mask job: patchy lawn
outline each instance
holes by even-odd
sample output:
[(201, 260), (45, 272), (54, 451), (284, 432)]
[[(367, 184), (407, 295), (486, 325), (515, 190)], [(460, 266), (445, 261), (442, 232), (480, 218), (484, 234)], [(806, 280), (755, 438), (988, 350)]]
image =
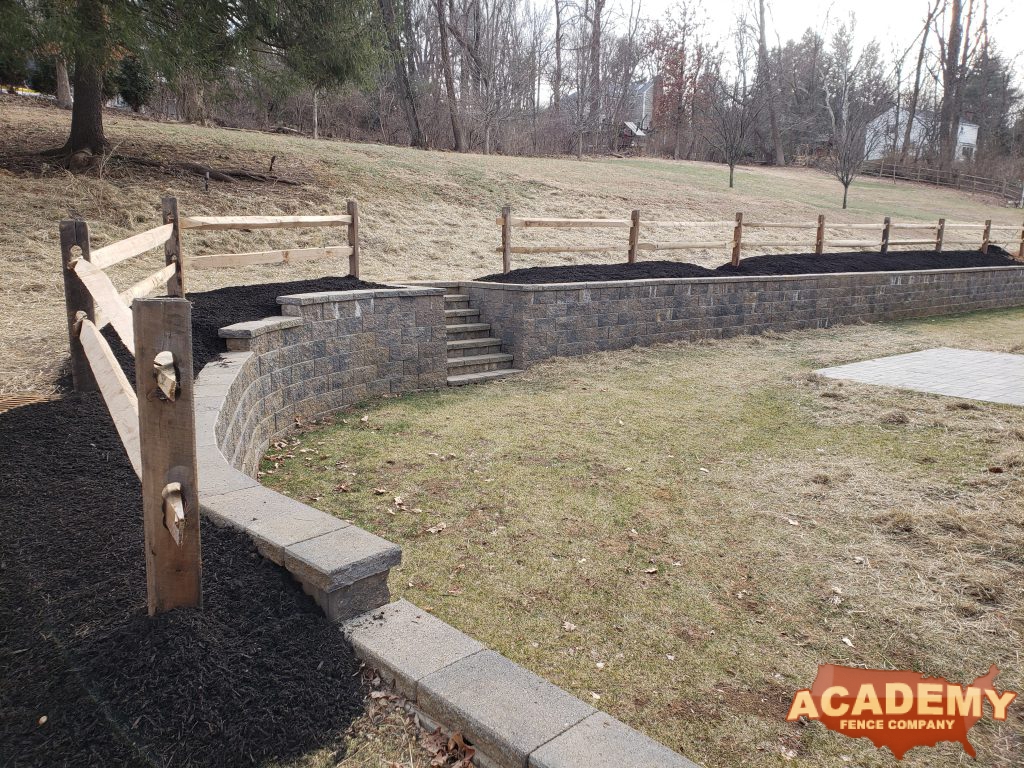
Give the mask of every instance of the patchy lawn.
[[(892, 766), (891, 754), (821, 728), (783, 722), (792, 692), (812, 682), (818, 662), (905, 668), (964, 682), (999, 665), (1001, 688), (1024, 690), (1020, 652), (1024, 624), (1024, 410), (816, 378), (818, 367), (943, 345), (1020, 352), (1024, 309), (933, 320), (750, 337), (708, 344), (679, 344), (548, 362), (506, 382), (372, 402), (270, 451), (262, 482), (402, 544), (406, 563), (392, 573), (392, 590), (527, 667), (707, 766)], [(984, 720), (970, 732), (981, 766), (1016, 766), (1024, 749), (1024, 718), (1018, 705), (1003, 725)], [(954, 766), (965, 762), (958, 744), (910, 752), (909, 766)]]

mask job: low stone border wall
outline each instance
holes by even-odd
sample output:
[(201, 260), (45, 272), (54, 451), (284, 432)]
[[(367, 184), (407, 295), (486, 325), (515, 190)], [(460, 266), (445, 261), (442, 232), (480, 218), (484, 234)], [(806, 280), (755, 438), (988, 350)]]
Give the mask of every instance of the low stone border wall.
[(689, 278), (537, 285), (461, 282), (460, 291), (468, 296), (521, 369), (553, 356), (572, 356), (662, 342), (719, 338), (752, 333), (818, 328), (847, 323), (888, 321), (1024, 305), (1024, 265), (1016, 267), (756, 277)]

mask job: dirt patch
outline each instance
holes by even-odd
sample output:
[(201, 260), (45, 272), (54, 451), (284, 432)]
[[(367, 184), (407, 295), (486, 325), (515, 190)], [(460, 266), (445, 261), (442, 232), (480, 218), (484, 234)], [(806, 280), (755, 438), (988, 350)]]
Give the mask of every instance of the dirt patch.
[(358, 662), (349, 645), (287, 574), (258, 555), (247, 537), (203, 523), (204, 607), (147, 618), (140, 489), (102, 402), (95, 396), (75, 396), (0, 413), (0, 464), (5, 468), (0, 490), (0, 627), (0, 765), (127, 765), (228, 766), (276, 763), (314, 750), (342, 748), (341, 736), (364, 709)]
[(792, 254), (756, 256), (742, 259), (737, 267), (727, 264), (711, 269), (690, 263), (666, 261), (644, 261), (631, 264), (594, 264), (516, 269), (506, 274), (498, 273), (480, 277), (478, 281), (523, 284), (539, 284), (675, 278), (787, 275), (990, 267), (1022, 265), (1001, 248), (991, 247), (987, 255), (976, 251), (953, 251), (938, 253), (931, 251), (909, 251), (886, 254), (853, 252), (824, 254)]

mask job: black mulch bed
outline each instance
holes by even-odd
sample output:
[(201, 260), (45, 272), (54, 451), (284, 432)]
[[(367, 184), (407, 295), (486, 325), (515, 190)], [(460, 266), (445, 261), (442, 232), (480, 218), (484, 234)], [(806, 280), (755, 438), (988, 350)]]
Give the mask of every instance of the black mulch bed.
[[(226, 344), (218, 335), (219, 328), (233, 324), (282, 314), (276, 298), (283, 295), (315, 292), (363, 290), (390, 287), (386, 285), (363, 281), (347, 276), (288, 282), (228, 287), (206, 292), (190, 293), (186, 296), (192, 303), (193, 341), (193, 369), (197, 373), (211, 360), (226, 349)], [(134, 382), (134, 359), (124, 348), (112, 327), (108, 326), (102, 331), (130, 381)], [(70, 382), (63, 383), (70, 389)]]
[[(325, 747), (341, 748), (343, 730), (364, 710), (358, 663), (350, 647), (287, 573), (260, 557), (246, 536), (202, 523), (204, 610), (177, 610), (153, 619), (147, 618), (140, 487), (101, 400), (94, 394), (15, 409), (0, 415), (0, 766), (227, 766), (265, 764)], [(259, 297), (278, 293), (250, 293), (252, 312), (267, 314)]]
[(668, 278), (789, 275), (827, 273), (964, 268), (972, 267), (1022, 266), (1003, 249), (993, 246), (986, 255), (976, 251), (949, 251), (937, 254), (933, 251), (903, 251), (887, 254), (855, 252), (844, 253), (767, 255), (744, 258), (737, 267), (727, 264), (711, 269), (689, 263), (669, 261), (642, 261), (632, 264), (591, 264), (526, 268), (476, 278), (480, 281), (503, 283), (539, 284)]

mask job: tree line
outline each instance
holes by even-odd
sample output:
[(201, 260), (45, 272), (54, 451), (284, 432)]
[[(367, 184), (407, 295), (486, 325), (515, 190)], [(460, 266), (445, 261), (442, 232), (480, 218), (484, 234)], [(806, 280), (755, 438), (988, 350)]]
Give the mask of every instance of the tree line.
[[(986, 0), (921, 0), (921, 22), (916, 39), (903, 51), (860, 39), (854, 17), (838, 19), (784, 43), (772, 28), (769, 0), (748, 0), (727, 38), (713, 33), (698, 0), (681, 0), (661, 19), (646, 17), (638, 0), (369, 0), (7, 0), (0, 0), (0, 81), (30, 83), (72, 105), (72, 128), (63, 152), (103, 152), (102, 103), (116, 94), (132, 107), (185, 120), (472, 152), (547, 155), (643, 150), (680, 159), (712, 160), (729, 164), (811, 162), (825, 166), (847, 188), (872, 149), (904, 162), (921, 162), (947, 169), (967, 158), (957, 155), (959, 125), (965, 120), (979, 125), (977, 152), (969, 160), (989, 175), (1021, 176), (1024, 121), (1014, 67), (992, 38)], [(627, 120), (646, 136), (623, 130)]]

